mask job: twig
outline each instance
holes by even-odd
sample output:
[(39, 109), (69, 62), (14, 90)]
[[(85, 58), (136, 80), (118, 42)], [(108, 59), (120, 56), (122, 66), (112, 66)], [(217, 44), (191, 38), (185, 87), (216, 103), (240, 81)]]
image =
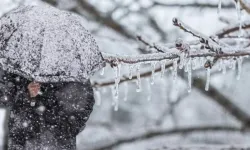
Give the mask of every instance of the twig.
[[(231, 25), (223, 29), (216, 33), (216, 36), (219, 38), (221, 38), (226, 37), (224, 36), (234, 32), (239, 31), (239, 25), (237, 24), (233, 24), (235, 25)], [(242, 29), (249, 29), (250, 27), (250, 21), (244, 21), (246, 22), (242, 22)]]
[(153, 44), (151, 44), (148, 42), (143, 38), (141, 37), (143, 36), (137, 36), (138, 41), (139, 41), (145, 45), (150, 47), (148, 48), (153, 48), (157, 50), (159, 52), (164, 53), (164, 50), (160, 49), (160, 48)]
[(250, 13), (250, 6), (246, 4), (247, 3), (243, 1), (245, 0), (239, 0), (241, 6), (249, 15)]

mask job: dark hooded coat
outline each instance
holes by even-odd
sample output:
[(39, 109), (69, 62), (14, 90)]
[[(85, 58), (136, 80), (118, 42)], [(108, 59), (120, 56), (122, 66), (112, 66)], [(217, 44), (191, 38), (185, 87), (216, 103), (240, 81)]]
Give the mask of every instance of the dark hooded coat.
[(30, 82), (25, 78), (12, 74), (4, 73), (1, 78), (1, 82), (5, 90), (0, 94), (2, 95), (1, 102), (10, 107), (10, 115), (8, 125), (9, 130), (8, 137), (8, 150), (72, 150), (76, 149), (76, 137), (78, 133), (82, 131), (93, 109), (94, 101), (93, 91), (89, 80), (83, 83), (72, 82), (56, 83), (45, 83), (41, 84), (41, 94), (34, 98), (30, 98), (27, 87)]

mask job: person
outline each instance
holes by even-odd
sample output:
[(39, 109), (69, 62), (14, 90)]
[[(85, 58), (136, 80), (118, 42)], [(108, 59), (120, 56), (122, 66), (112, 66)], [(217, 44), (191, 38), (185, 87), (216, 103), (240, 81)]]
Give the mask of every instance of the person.
[(8, 124), (8, 150), (40, 150), (44, 149), (49, 150), (76, 150), (76, 136), (83, 130), (88, 119), (93, 109), (94, 102), (93, 90), (89, 80), (82, 82), (44, 83), (38, 83), (14, 74), (4, 72), (1, 78), (1, 84), (5, 87), (1, 94), (2, 96), (1, 103), (10, 108), (10, 112)]

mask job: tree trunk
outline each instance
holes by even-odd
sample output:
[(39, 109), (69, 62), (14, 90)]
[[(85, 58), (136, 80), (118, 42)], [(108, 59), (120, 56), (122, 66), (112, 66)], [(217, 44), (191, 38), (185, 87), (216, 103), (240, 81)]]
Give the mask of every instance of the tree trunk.
[(30, 97), (27, 89), (28, 84), (31, 82), (24, 78), (14, 75), (6, 74), (3, 81), (4, 81), (6, 88), (4, 95), (7, 96), (8, 100), (10, 103), (10, 112), (8, 126), (9, 130), (8, 143), (8, 149), (11, 150), (76, 150), (76, 137), (78, 133), (82, 131), (88, 119), (93, 107), (94, 103), (93, 91), (89, 80), (84, 83), (76, 83), (72, 82), (68, 83), (51, 83), (41, 84), (41, 94), (33, 98)]

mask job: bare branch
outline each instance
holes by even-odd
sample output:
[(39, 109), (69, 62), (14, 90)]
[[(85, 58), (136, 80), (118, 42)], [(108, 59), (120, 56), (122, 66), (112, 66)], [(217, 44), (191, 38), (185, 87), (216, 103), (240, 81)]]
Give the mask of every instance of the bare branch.
[(239, 0), (241, 6), (249, 15), (250, 13), (250, 6), (246, 4), (247, 3), (243, 0)]
[[(239, 31), (239, 25), (237, 24), (233, 25), (231, 25), (223, 29), (216, 33), (216, 36), (218, 36), (218, 38), (221, 38), (226, 37), (224, 36), (234, 32)], [(244, 21), (246, 22), (242, 22), (242, 29), (246, 29), (244, 30), (249, 29), (250, 29), (250, 21)]]
[(230, 126), (224, 125), (226, 126), (198, 126), (182, 128), (173, 129), (157, 130), (148, 131), (139, 135), (137, 135), (129, 137), (124, 137), (117, 140), (113, 142), (98, 148), (94, 149), (95, 150), (109, 150), (121, 145), (124, 144), (140, 141), (145, 140), (159, 136), (166, 136), (174, 134), (189, 134), (195, 132), (211, 132), (215, 131), (232, 132), (241, 132), (242, 130), (241, 128)]
[[(131, 33), (124, 28), (126, 27), (124, 27), (120, 24), (115, 21), (110, 17), (105, 16), (101, 15), (101, 14), (95, 7), (90, 4), (85, 0), (77, 0), (80, 6), (92, 16), (93, 16), (96, 21), (101, 23), (109, 27), (115, 31), (119, 33), (125, 37), (129, 39), (135, 39), (135, 36)], [(82, 11), (81, 13), (78, 9), (75, 9), (71, 11), (73, 11), (81, 15), (82, 15)]]

